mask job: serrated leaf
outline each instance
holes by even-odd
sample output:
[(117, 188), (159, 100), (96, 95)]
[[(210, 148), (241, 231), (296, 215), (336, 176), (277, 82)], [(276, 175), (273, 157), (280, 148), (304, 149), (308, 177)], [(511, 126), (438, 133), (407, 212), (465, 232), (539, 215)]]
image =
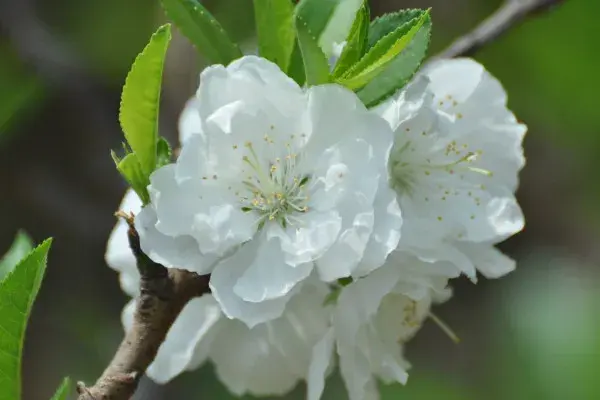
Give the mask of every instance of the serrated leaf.
[(351, 89), (356, 90), (363, 87), (375, 77), (381, 73), (387, 68), (389, 63), (406, 49), (423, 26), (426, 21), (430, 21), (429, 12), (425, 12), (419, 18), (415, 18), (404, 24), (391, 33), (384, 37), (374, 46), (370, 49), (364, 57), (339, 80), (339, 83)]
[(0, 284), (0, 389), (0, 400), (17, 400), (21, 398), (21, 364), (23, 343), (27, 324), (31, 309), (40, 287), (45, 271), (48, 252), (53, 239), (48, 239), (28, 254), (5, 278)]
[(318, 85), (330, 82), (330, 73), (328, 60), (318, 44), (317, 39), (313, 36), (301, 15), (296, 15), (296, 30), (299, 46), (302, 56), (306, 80), (307, 85)]
[(144, 173), (136, 156), (136, 154), (132, 153), (127, 154), (123, 159), (118, 159), (113, 151), (113, 160), (115, 161), (117, 169), (123, 177), (138, 195), (142, 201), (144, 205), (148, 204), (150, 201), (150, 197), (146, 187), (149, 185), (149, 176)]
[(157, 146), (157, 169), (163, 166), (171, 163), (172, 159), (172, 150), (170, 145), (164, 137), (160, 137)]
[(301, 14), (309, 31), (327, 57), (333, 56), (334, 44), (343, 42), (347, 37), (357, 13), (363, 3), (363, 0), (303, 0), (296, 6), (296, 13)]
[(258, 41), (259, 55), (277, 64), (286, 74), (290, 65), (296, 41), (293, 18), (294, 10), (294, 4), (289, 0), (254, 0), (254, 7), (256, 27)]
[(227, 65), (232, 61), (243, 56), (238, 46), (233, 42), (217, 20), (196, 0), (161, 0), (161, 2), (166, 14), (176, 25), (183, 34), (188, 37), (202, 55), (207, 58), (210, 63)]
[(290, 65), (288, 69), (288, 75), (301, 86), (304, 85), (306, 77), (305, 74), (302, 53), (300, 49), (297, 37), (296, 36), (295, 45), (292, 53)]
[(419, 9), (405, 9), (407, 10), (402, 10), (392, 13), (382, 15), (371, 22), (369, 30), (367, 45), (367, 50), (368, 50), (384, 37), (393, 32), (401, 26), (410, 21), (416, 18), (420, 18), (425, 12), (425, 10)]
[(54, 395), (51, 400), (66, 400), (68, 399), (69, 393), (71, 390), (71, 384), (70, 380), (67, 376), (66, 378), (64, 378), (60, 386)]
[(362, 7), (357, 13), (348, 37), (346, 39), (346, 44), (336, 64), (332, 74), (334, 78), (341, 76), (357, 62), (361, 59), (365, 52), (367, 42), (367, 38), (369, 30), (370, 14), (368, 2), (365, 0)]
[(158, 134), (159, 105), (163, 70), (167, 49), (171, 38), (170, 25), (166, 24), (162, 26), (154, 33), (146, 47), (137, 57), (127, 77), (122, 93), (119, 117), (120, 123), (128, 143), (136, 157), (144, 174), (148, 176), (153, 172), (156, 166)]
[(9, 249), (0, 261), (0, 281), (2, 281), (14, 268), (33, 248), (33, 244), (31, 239), (24, 231), (19, 231), (16, 236), (10, 248)]
[(409, 45), (401, 54), (388, 63), (383, 71), (357, 92), (358, 96), (367, 107), (371, 107), (375, 106), (389, 97), (406, 85), (415, 74), (425, 57), (429, 43), (431, 28), (431, 22), (428, 16), (423, 26), (418, 31)]

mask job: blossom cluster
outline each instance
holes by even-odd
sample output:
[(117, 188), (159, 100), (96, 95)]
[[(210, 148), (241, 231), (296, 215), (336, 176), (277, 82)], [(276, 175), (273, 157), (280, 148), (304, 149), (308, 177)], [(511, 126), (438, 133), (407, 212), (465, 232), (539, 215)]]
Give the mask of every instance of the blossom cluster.
[[(216, 65), (203, 70), (197, 95), (188, 102), (180, 118), (181, 153), (176, 161), (153, 172), (148, 188), (150, 203), (144, 207), (134, 191), (127, 192), (120, 210), (133, 213), (144, 253), (167, 268), (178, 268), (209, 276), (211, 293), (189, 301), (172, 327), (147, 373), (160, 384), (211, 361), (221, 381), (235, 394), (282, 395), (305, 380), (308, 400), (321, 399), (327, 376), (337, 364), (351, 400), (377, 399), (377, 381), (406, 383), (409, 365), (403, 356), (403, 346), (432, 315), (431, 307), (452, 297), (448, 281), (463, 274), (475, 282), (478, 272), (489, 278), (501, 277), (515, 268), (515, 263), (493, 246), (524, 228), (524, 218), (514, 196), (524, 162), (522, 142), (526, 129), (506, 107), (507, 97), (500, 83), (475, 61), (466, 59), (436, 61), (423, 69), (396, 96), (368, 110), (353, 92), (335, 83), (302, 88), (274, 64), (257, 56), (246, 56), (226, 66)], [(123, 290), (133, 298), (121, 315), (125, 329), (130, 329), (140, 279), (127, 243), (125, 223), (120, 221), (110, 237), (106, 257), (109, 266), (119, 271)]]

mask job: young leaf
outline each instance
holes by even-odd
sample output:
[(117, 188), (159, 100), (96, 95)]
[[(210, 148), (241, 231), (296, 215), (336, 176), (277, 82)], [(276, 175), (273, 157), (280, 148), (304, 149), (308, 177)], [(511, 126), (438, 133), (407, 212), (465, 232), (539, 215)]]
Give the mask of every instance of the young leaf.
[(373, 47), (377, 42), (403, 25), (416, 18), (420, 18), (424, 13), (425, 11), (421, 9), (408, 9), (384, 15), (375, 19), (370, 25), (368, 32), (367, 50)]
[(2, 281), (7, 274), (11, 272), (21, 259), (25, 257), (33, 248), (33, 244), (29, 236), (24, 231), (19, 231), (7, 253), (0, 260), (0, 281)]
[(319, 44), (326, 54), (327, 56), (331, 56), (332, 54), (334, 44), (341, 43), (346, 39), (357, 16), (357, 14), (363, 5), (364, 1), (362, 0), (339, 0), (328, 21), (326, 26), (320, 35)]
[(64, 378), (60, 386), (54, 395), (51, 400), (66, 400), (68, 399), (69, 393), (71, 390), (71, 384), (70, 380), (67, 376), (66, 378)]
[(299, 14), (296, 17), (296, 29), (298, 41), (302, 56), (307, 84), (312, 85), (324, 84), (330, 81), (330, 73), (328, 60), (318, 44), (317, 40), (312, 34), (303, 18)]
[(28, 254), (0, 283), (0, 389), (0, 400), (17, 400), (21, 398), (21, 363), (23, 342), (27, 323), (32, 306), (40, 287), (45, 272), (47, 255), (51, 245), (52, 239), (48, 239)]
[(349, 34), (346, 40), (346, 44), (335, 66), (335, 68), (332, 74), (334, 78), (341, 76), (352, 66), (361, 59), (365, 52), (369, 27), (370, 14), (368, 2), (365, 0), (362, 7), (357, 14)]
[(237, 44), (233, 43), (225, 31), (216, 19), (202, 6), (198, 0), (161, 0), (163, 8), (166, 14), (176, 25), (184, 35), (188, 37), (202, 55), (207, 58), (210, 63), (227, 65), (232, 61), (243, 56)]
[(387, 64), (385, 69), (380, 73), (365, 86), (357, 92), (358, 96), (367, 107), (373, 107), (386, 99), (400, 89), (406, 85), (418, 69), (425, 56), (429, 44), (431, 28), (431, 22), (428, 15), (426, 20), (422, 27), (418, 31), (409, 45), (402, 53)]
[(290, 65), (288, 69), (288, 75), (301, 86), (305, 83), (306, 79), (303, 61), (302, 55), (297, 38), (296, 37), (294, 48), (291, 56), (291, 60)]
[(160, 137), (157, 146), (157, 168), (159, 168), (170, 163), (171, 163), (172, 152), (171, 147), (167, 140), (163, 137)]
[(296, 14), (301, 15), (309, 31), (315, 39), (327, 57), (333, 56), (334, 44), (343, 42), (347, 37), (353, 23), (356, 14), (363, 4), (363, 0), (302, 0), (296, 7)]
[(394, 31), (384, 37), (352, 68), (339, 80), (341, 84), (351, 89), (356, 90), (364, 86), (376, 76), (385, 70), (390, 62), (399, 55), (410, 44), (417, 33), (422, 28), (426, 21), (430, 21), (429, 12), (424, 12), (420, 17), (415, 18), (399, 27)]
[(136, 154), (132, 153), (127, 154), (123, 159), (119, 159), (112, 151), (112, 156), (117, 168), (120, 173), (138, 195), (142, 201), (144, 205), (150, 203), (150, 197), (146, 187), (150, 184), (149, 176), (144, 173), (136, 156)]
[(254, 0), (254, 8), (259, 51), (261, 56), (275, 63), (286, 73), (290, 65), (292, 54), (296, 43), (293, 19), (294, 5), (290, 0)]
[(171, 38), (170, 25), (166, 24), (159, 28), (154, 34), (145, 48), (137, 57), (128, 75), (122, 92), (119, 119), (127, 141), (138, 161), (142, 171), (147, 177), (153, 172), (156, 166), (158, 134), (158, 120), (160, 96), (163, 68), (167, 50)]

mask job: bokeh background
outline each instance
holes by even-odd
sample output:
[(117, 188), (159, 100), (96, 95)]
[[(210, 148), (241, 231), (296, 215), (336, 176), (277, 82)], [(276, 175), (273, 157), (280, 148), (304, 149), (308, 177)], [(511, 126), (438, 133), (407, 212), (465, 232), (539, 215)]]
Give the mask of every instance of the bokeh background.
[[(586, 400), (600, 398), (600, 169), (598, 158), (600, 151), (600, 56), (598, 18), (600, 7), (598, 0), (568, 0), (558, 10), (527, 21), (476, 55), (508, 90), (511, 108), (530, 128), (525, 144), (528, 161), (518, 195), (528, 221), (526, 230), (500, 247), (519, 261), (518, 270), (504, 279), (473, 285), (465, 280), (454, 281), (455, 298), (435, 312), (456, 331), (463, 341), (456, 346), (430, 321), (408, 346), (408, 356), (414, 367), (407, 387), (391, 386), (383, 389), (383, 399), (509, 400), (532, 399)], [(25, 400), (48, 399), (62, 377), (68, 374), (76, 380), (93, 381), (110, 359), (123, 334), (118, 318), (127, 298), (120, 291), (116, 274), (105, 265), (103, 253), (125, 185), (113, 166), (108, 150), (119, 148), (122, 138), (117, 119), (120, 90), (130, 64), (164, 17), (157, 0), (0, 0), (0, 253), (8, 248), (19, 227), (25, 229), (37, 242), (51, 235), (55, 238), (47, 274), (29, 326), (25, 350)], [(372, 14), (410, 7), (432, 7), (434, 26), (432, 56), (497, 8), (501, 0), (372, 0)], [(160, 132), (176, 144), (176, 121), (183, 104), (195, 89), (202, 64), (185, 38), (177, 37), (172, 44), (165, 73)], [(209, 367), (183, 376), (164, 388), (145, 380), (136, 400), (183, 399), (231, 399)], [(205, 0), (206, 5), (241, 44), (253, 49), (253, 16), (250, 0)], [(333, 376), (324, 399), (347, 399), (338, 377)], [(304, 387), (299, 387), (288, 399), (302, 399)]]

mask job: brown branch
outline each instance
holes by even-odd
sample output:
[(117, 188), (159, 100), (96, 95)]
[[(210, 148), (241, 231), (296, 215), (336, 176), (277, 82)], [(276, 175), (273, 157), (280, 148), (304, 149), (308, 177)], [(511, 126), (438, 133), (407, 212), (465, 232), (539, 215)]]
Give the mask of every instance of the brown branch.
[(130, 227), (128, 233), (130, 245), (136, 257), (141, 276), (140, 291), (135, 310), (133, 326), (127, 333), (111, 362), (94, 386), (88, 388), (82, 383), (78, 383), (77, 388), (79, 395), (78, 400), (129, 400), (134, 393), (142, 376), (155, 357), (160, 346), (164, 340), (168, 331), (186, 303), (193, 298), (209, 292), (209, 275), (201, 276), (184, 270), (168, 269), (152, 260), (141, 251), (139, 237), (133, 225), (133, 215), (126, 217)]
[(482, 22), (471, 32), (461, 37), (455, 41), (446, 49), (434, 57), (434, 59), (450, 58), (468, 56), (472, 55), (484, 46), (493, 41), (513, 27), (517, 25), (528, 17), (545, 12), (564, 2), (566, 0), (506, 0), (502, 6), (493, 14)]

